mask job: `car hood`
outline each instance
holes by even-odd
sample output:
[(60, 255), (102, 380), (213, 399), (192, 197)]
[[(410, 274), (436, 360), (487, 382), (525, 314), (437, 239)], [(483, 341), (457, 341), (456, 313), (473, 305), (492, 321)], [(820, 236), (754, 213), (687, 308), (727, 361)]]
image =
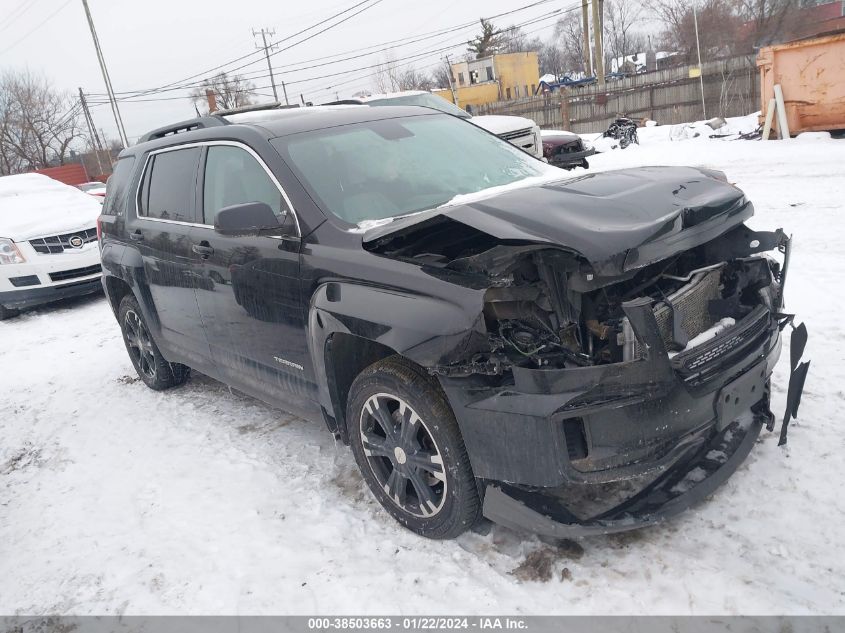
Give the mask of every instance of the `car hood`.
[(473, 116), (469, 121), (474, 124), (497, 135), (509, 132), (533, 128), (536, 126), (535, 122), (526, 118), (514, 116), (490, 115), (482, 115), (478, 116)]
[(32, 238), (55, 235), (94, 227), (102, 207), (96, 198), (73, 187), (65, 185), (45, 176), (33, 174), (0, 178), (0, 236), (17, 241), (25, 241)]
[(579, 254), (591, 263), (596, 273), (605, 276), (620, 275), (704, 243), (744, 221), (753, 214), (753, 208), (740, 190), (726, 182), (722, 173), (688, 167), (648, 167), (582, 175), (576, 178), (520, 188), (477, 200), (465, 195), (460, 203), (408, 216), (369, 230), (363, 236), (364, 244), (374, 244), (427, 227), (438, 215), (468, 225), (503, 242), (543, 244), (561, 247)]

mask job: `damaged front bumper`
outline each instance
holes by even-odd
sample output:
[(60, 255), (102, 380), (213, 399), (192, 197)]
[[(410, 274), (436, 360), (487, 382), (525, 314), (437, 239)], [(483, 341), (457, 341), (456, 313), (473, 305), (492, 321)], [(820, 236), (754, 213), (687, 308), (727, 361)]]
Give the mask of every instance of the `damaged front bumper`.
[[(763, 308), (687, 358), (670, 360), (649, 303), (632, 301), (624, 309), (646, 352), (639, 360), (600, 366), (568, 369), (513, 369), (513, 384), (492, 386), (489, 377), (439, 378), (455, 410), (475, 474), (486, 485), (483, 515), (500, 524), (552, 536), (573, 536), (629, 530), (658, 522), (675, 515), (709, 495), (736, 470), (748, 454), (763, 425), (773, 430), (775, 420), (769, 406), (769, 380), (781, 350), (781, 329), (788, 322)], [(572, 502), (579, 497), (602, 497), (603, 505), (580, 504)], [(790, 410), (800, 398), (800, 385)]]

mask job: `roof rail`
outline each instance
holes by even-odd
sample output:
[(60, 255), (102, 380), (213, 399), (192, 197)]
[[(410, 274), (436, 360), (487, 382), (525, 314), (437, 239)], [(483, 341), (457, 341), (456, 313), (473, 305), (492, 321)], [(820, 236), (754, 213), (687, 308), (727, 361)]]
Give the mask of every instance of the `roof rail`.
[(238, 107), (226, 109), (216, 110), (213, 114), (217, 116), (222, 116), (257, 111), (279, 109), (288, 109), (300, 107), (299, 104), (289, 105), (283, 105), (277, 101), (267, 103), (246, 105)]
[(165, 126), (151, 131), (141, 137), (138, 142), (140, 143), (173, 135), (190, 131), (229, 124), (230, 123), (215, 113), (213, 115), (196, 118)]

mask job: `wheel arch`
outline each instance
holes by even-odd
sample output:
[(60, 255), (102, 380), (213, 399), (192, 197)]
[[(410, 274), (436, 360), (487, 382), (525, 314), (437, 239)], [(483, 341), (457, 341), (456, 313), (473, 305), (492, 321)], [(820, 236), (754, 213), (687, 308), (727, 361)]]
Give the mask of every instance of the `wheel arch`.
[(307, 328), (308, 342), (322, 409), (328, 429), (347, 443), (346, 402), (351, 384), (361, 371), (375, 362), (394, 355), (400, 356), (424, 370), (466, 354), (473, 346), (482, 329), (481, 292), (462, 289), (449, 298), (427, 295), (406, 290), (388, 289), (366, 284), (343, 281), (329, 281), (318, 286), (311, 296)]
[(133, 292), (131, 286), (124, 280), (112, 275), (104, 275), (103, 281), (107, 298), (114, 314), (117, 316), (119, 307), (122, 300), (126, 295)]
[(395, 350), (385, 345), (358, 335), (336, 331), (326, 339), (324, 350), (326, 383), (334, 416), (334, 431), (347, 445), (349, 441), (346, 413), (349, 392), (353, 382), (363, 370), (375, 363), (390, 357), (399, 355)]

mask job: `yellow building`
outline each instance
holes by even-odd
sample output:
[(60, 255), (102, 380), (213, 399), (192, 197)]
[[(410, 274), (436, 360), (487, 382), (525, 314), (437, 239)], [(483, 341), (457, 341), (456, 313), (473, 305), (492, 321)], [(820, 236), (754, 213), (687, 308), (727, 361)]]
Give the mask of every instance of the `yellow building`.
[[(537, 52), (520, 52), (518, 53), (498, 54), (475, 60), (458, 62), (451, 65), (453, 84), (457, 97), (457, 105), (465, 109), (492, 102), (511, 100), (533, 95), (539, 82), (539, 67)], [(451, 89), (442, 89), (434, 92), (450, 102), (455, 102)]]

